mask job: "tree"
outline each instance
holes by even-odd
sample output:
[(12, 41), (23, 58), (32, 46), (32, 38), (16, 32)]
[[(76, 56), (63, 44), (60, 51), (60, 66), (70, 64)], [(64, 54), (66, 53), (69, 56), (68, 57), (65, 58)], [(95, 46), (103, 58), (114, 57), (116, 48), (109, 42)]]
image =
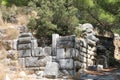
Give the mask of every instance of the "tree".
[[(32, 30), (36, 31), (36, 36), (42, 40), (42, 42), (47, 40), (48, 41), (52, 40), (51, 39), (51, 35), (54, 33), (57, 33), (61, 35), (70, 35), (74, 33), (75, 27), (77, 24), (78, 26), (79, 21), (77, 17), (78, 9), (74, 7), (73, 2), (73, 0), (31, 0), (28, 5), (28, 6), (32, 8), (30, 9), (36, 10), (37, 13), (39, 18), (35, 19), (33, 20), (35, 20), (32, 26), (33, 27)], [(31, 20), (30, 23), (29, 22), (28, 27), (31, 25)], [(34, 25), (35, 24), (37, 25)]]

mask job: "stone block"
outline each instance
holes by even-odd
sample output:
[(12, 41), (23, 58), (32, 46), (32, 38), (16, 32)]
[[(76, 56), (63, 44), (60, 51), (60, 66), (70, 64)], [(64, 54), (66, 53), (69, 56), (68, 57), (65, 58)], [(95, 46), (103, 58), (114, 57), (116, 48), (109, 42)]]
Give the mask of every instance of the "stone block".
[(40, 61), (39, 57), (26, 57), (25, 60), (26, 64), (25, 62), (26, 67), (36, 67), (45, 66), (45, 63), (40, 63)]
[(46, 77), (52, 77), (53, 76), (57, 78), (59, 71), (59, 67), (58, 63), (54, 62), (47, 62), (47, 64), (45, 68), (44, 75)]
[(32, 49), (32, 47), (31, 43), (27, 44), (19, 44), (17, 48), (19, 50), (21, 50)]
[(73, 41), (74, 43), (75, 39), (75, 35), (70, 35), (72, 36), (60, 36), (59, 39), (60, 42), (65, 41)]
[(33, 38), (30, 37), (21, 37), (23, 38), (18, 38), (18, 44), (22, 44), (31, 43), (31, 39)]
[(81, 62), (77, 61), (73, 62), (75, 63), (75, 67), (78, 68), (80, 68), (82, 64)]
[(52, 56), (47, 56), (43, 58), (37, 57), (26, 57), (26, 66), (29, 67), (45, 67), (45, 66), (47, 62), (51, 62), (52, 60)]
[(26, 50), (19, 50), (18, 52), (18, 56), (21, 57), (30, 57), (32, 53), (32, 50), (28, 49)]
[(87, 38), (87, 43), (92, 46), (96, 46), (96, 42), (92, 40), (88, 39)]
[(57, 54), (56, 58), (58, 59), (62, 59), (65, 58), (65, 52), (64, 48), (58, 48), (57, 50)]
[(59, 34), (52, 34), (52, 56), (56, 56), (56, 50), (57, 42), (59, 38)]
[[(86, 40), (84, 38), (82, 38), (80, 40), (82, 44), (82, 47), (85, 47), (86, 48), (87, 47), (87, 43)], [(80, 46), (81, 46), (81, 45)]]
[(86, 31), (88, 29), (93, 29), (93, 25), (89, 23), (86, 23), (82, 25), (81, 28), (82, 31)]
[(25, 58), (20, 58), (19, 57), (18, 62), (22, 68), (25, 68)]
[(32, 41), (31, 39), (32, 49), (34, 49), (38, 47), (37, 39), (33, 39)]
[(86, 38), (87, 36), (87, 38), (96, 42), (100, 40), (97, 38), (92, 34), (87, 34)]
[(32, 37), (32, 33), (21, 33), (19, 37)]
[(59, 62), (58, 60), (60, 67), (60, 69), (73, 69), (74, 68), (74, 64), (73, 59), (59, 59)]
[(37, 57), (41, 56), (41, 57), (46, 55), (43, 53), (43, 48), (42, 47), (38, 47), (32, 50), (32, 56), (37, 56)]
[(19, 40), (15, 39), (14, 38), (13, 42), (12, 46), (13, 44), (12, 48), (15, 50), (17, 50), (17, 43), (18, 45), (17, 41)]
[(79, 51), (76, 49), (72, 48), (68, 48), (67, 50), (66, 48), (65, 58), (77, 58), (79, 55)]
[(57, 43), (57, 47), (62, 48), (71, 48), (75, 47), (75, 41), (60, 41), (58, 42)]
[(50, 56), (52, 51), (51, 48), (52, 47), (46, 47), (44, 48), (43, 49), (43, 53)]

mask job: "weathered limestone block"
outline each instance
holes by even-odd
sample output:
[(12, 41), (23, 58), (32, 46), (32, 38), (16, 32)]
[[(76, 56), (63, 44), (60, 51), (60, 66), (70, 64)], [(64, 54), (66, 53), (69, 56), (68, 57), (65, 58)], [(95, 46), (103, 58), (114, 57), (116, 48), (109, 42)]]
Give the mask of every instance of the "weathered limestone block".
[(96, 42), (92, 40), (88, 39), (87, 40), (88, 44), (92, 46), (96, 46)]
[(32, 49), (34, 49), (38, 47), (37, 39), (32, 39), (31, 41), (32, 45)]
[(87, 48), (86, 47), (88, 46), (86, 40), (82, 38), (80, 40), (82, 43), (83, 41), (82, 46), (83, 47)]
[(87, 53), (87, 48), (81, 47), (80, 52)]
[(57, 52), (56, 58), (58, 59), (61, 59), (65, 58), (65, 52), (64, 48), (59, 48), (58, 47)]
[(32, 37), (32, 33), (21, 33), (19, 37)]
[(41, 56), (41, 57), (46, 55), (43, 53), (43, 48), (42, 47), (38, 47), (32, 50), (32, 56), (36, 56), (37, 57)]
[(79, 51), (76, 49), (72, 48), (68, 48), (67, 47), (66, 52), (65, 52), (64, 48), (58, 48), (57, 50), (57, 54), (56, 58), (59, 59), (66, 59), (77, 58), (79, 55)]
[(52, 51), (51, 48), (52, 47), (47, 47), (43, 48), (43, 53), (49, 56), (50, 56)]
[(19, 49), (17, 50), (21, 50), (32, 49), (32, 47), (31, 43), (27, 44), (19, 44), (17, 48)]
[(13, 42), (12, 46), (13, 44), (12, 49), (17, 50), (17, 43), (18, 39), (14, 39)]
[(25, 68), (25, 58), (19, 58), (18, 61), (21, 67), (24, 68)]
[(43, 62), (44, 63), (40, 62), (40, 61), (39, 57), (26, 57), (25, 60), (26, 64), (25, 62), (26, 67), (36, 67), (45, 66), (45, 63)]
[(45, 68), (45, 70), (43, 74), (45, 77), (53, 77), (57, 78), (57, 77), (59, 74), (59, 67), (58, 63), (54, 62), (47, 62), (47, 64)]
[(40, 62), (44, 62), (46, 64), (48, 62), (52, 62), (52, 56), (48, 56), (44, 57), (44, 58), (40, 60)]
[(18, 56), (21, 57), (30, 57), (32, 53), (32, 50), (30, 49), (26, 49), (28, 50), (19, 50), (18, 52)]
[(65, 37), (61, 36), (59, 37), (59, 41), (62, 41), (60, 42), (65, 41), (75, 41), (75, 35), (70, 35), (72, 36), (63, 36)]
[(59, 38), (59, 34), (52, 34), (52, 56), (56, 56), (56, 50), (57, 42)]
[(58, 41), (57, 44), (58, 47), (61, 48), (71, 48), (75, 46), (75, 42), (71, 41)]
[(29, 67), (44, 67), (45, 66), (47, 62), (51, 62), (52, 60), (52, 56), (47, 56), (43, 58), (37, 57), (26, 57), (26, 66)]
[(18, 44), (22, 44), (31, 43), (31, 37), (22, 37), (18, 39)]
[(74, 64), (73, 59), (59, 59), (59, 62), (58, 60), (60, 67), (60, 69), (73, 69), (74, 68)]
[(97, 38), (91, 33), (92, 34), (87, 34), (86, 38), (87, 38), (96, 42), (100, 40)]
[(65, 57), (68, 58), (78, 58), (80, 53), (79, 52), (77, 49), (71, 48), (67, 48), (69, 49), (66, 49)]
[(75, 66), (76, 68), (80, 68), (82, 64), (80, 61), (75, 61)]
[(75, 46), (75, 35), (70, 35), (72, 36), (63, 36), (65, 37), (61, 36), (60, 36), (57, 42), (57, 47), (64, 48), (71, 48)]
[(91, 29), (95, 28), (91, 25), (93, 24), (87, 23), (83, 24), (81, 27), (82, 31), (86, 31), (87, 29)]

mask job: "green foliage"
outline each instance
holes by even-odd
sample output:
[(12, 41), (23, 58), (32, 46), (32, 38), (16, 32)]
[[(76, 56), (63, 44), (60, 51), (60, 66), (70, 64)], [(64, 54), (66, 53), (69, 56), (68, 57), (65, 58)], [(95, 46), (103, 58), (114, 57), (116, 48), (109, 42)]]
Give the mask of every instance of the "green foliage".
[[(31, 12), (29, 11), (36, 11), (37, 13), (37, 19), (32, 17), (29, 22), (28, 27), (32, 32), (35, 32), (38, 37), (46, 37), (46, 38), (50, 37), (52, 33), (57, 33), (61, 35), (69, 35), (73, 34), (80, 35), (78, 27), (75, 27), (80, 23), (89, 23), (93, 24), (93, 26), (103, 31), (103, 29), (110, 29), (112, 28), (114, 32), (119, 32), (115, 27), (119, 28), (120, 16), (120, 9), (119, 4), (120, 6), (120, 0), (0, 0), (0, 3), (8, 7), (13, 5), (20, 6), (23, 8), (20, 12), (16, 10), (15, 13), (19, 13), (22, 12), (21, 14), (25, 12), (27, 14)], [(23, 6), (27, 6), (29, 8), (27, 8)]]
[(77, 24), (78, 26), (79, 21), (76, 15), (77, 15), (78, 11), (78, 10), (73, 4), (73, 0), (51, 0), (53, 1), (49, 0), (31, 0), (28, 5), (28, 6), (34, 10), (36, 10), (37, 13), (39, 18), (32, 21), (30, 21), (29, 25), (28, 23), (28, 27), (33, 30), (36, 31), (36, 36), (37, 34), (38, 38), (42, 38), (41, 40), (47, 39), (51, 40), (51, 36), (53, 33), (57, 33), (61, 35), (70, 35), (74, 33), (75, 27)]

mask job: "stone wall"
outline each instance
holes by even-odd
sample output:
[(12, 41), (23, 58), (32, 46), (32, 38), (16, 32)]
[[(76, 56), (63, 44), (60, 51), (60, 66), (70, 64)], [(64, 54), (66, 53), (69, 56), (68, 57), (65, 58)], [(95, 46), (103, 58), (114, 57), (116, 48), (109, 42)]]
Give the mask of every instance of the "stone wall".
[[(52, 47), (38, 47), (37, 44), (37, 39), (34, 38), (31, 33), (21, 33), (17, 41), (17, 49), (19, 53), (19, 62), (22, 68), (35, 70), (40, 71), (42, 70), (44, 74), (44, 76), (48, 77), (52, 76), (57, 77), (66, 77), (71, 76), (73, 77), (78, 72), (79, 72), (83, 71), (92, 66), (99, 65), (101, 65), (106, 66), (107, 63), (106, 56), (105, 56), (102, 54), (98, 54), (98, 48), (99, 46), (97, 45), (95, 45), (101, 41), (95, 36), (94, 28), (91, 24), (87, 23), (85, 25), (84, 23), (81, 27), (83, 37), (82, 37), (78, 39), (75, 35), (65, 36), (61, 36), (58, 34), (53, 34), (52, 37)], [(101, 63), (100, 59), (103, 59), (103, 62)], [(101, 53), (103, 53), (102, 51)], [(102, 57), (99, 57), (100, 56)], [(105, 65), (104, 64), (105, 62)], [(53, 68), (55, 69), (52, 69)]]
[(25, 68), (35, 70), (41, 70), (39, 69), (44, 68), (47, 62), (48, 61), (49, 61), (53, 58), (49, 55), (51, 55), (51, 47), (44, 47), (46, 48), (38, 47), (37, 44), (37, 39), (34, 38), (31, 33), (21, 33), (21, 34), (18, 39), (17, 44), (17, 49), (19, 53), (19, 62), (22, 68)]

